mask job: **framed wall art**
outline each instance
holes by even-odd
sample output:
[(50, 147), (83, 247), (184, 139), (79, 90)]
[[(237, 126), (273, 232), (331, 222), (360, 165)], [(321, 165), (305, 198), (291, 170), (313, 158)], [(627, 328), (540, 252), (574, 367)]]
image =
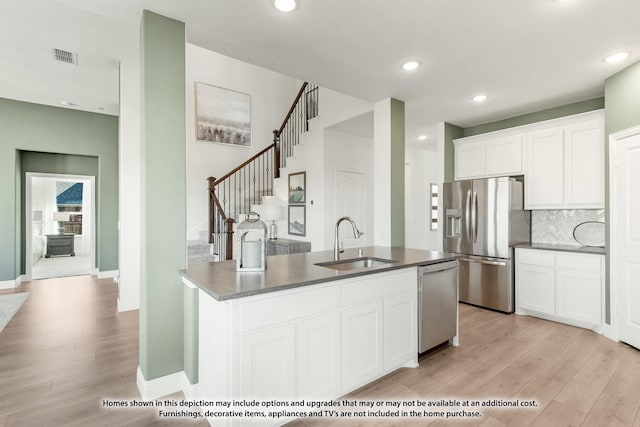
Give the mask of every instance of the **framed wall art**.
[(299, 172), (297, 173), (289, 174), (288, 177), (289, 199), (290, 204), (306, 203), (306, 172)]
[(293, 235), (306, 236), (306, 206), (302, 205), (288, 205), (288, 233)]
[(207, 84), (195, 82), (196, 102), (196, 140), (201, 141), (207, 141), (245, 147), (251, 147), (251, 108), (250, 95), (243, 93)]

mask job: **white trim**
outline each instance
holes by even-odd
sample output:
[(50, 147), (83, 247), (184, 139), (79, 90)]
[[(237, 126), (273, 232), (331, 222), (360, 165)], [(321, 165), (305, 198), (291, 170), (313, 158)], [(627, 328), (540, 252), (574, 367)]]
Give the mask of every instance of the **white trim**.
[(98, 270), (96, 274), (98, 279), (100, 279), (113, 278), (115, 282), (117, 282), (116, 278), (118, 274), (118, 270), (102, 271)]
[(15, 280), (10, 280), (0, 281), (0, 290), (11, 289), (15, 289), (13, 288), (17, 287), (17, 279)]
[(640, 126), (635, 126), (630, 128), (610, 134), (609, 139), (609, 204), (607, 207), (609, 214), (610, 233), (609, 238), (609, 279), (610, 325), (604, 324), (603, 332), (605, 336), (615, 341), (619, 341), (618, 320), (618, 270), (616, 260), (619, 252), (616, 242), (617, 240), (611, 230), (617, 230), (618, 225), (615, 213), (619, 202), (617, 192), (618, 179), (616, 170), (617, 154), (617, 143), (621, 140), (635, 135), (640, 134)]
[(181, 371), (151, 380), (146, 381), (139, 366), (137, 369), (137, 383), (138, 389), (143, 400), (151, 400), (160, 398), (177, 392), (182, 391), (187, 399), (193, 399), (199, 396), (200, 392), (199, 384), (191, 384), (185, 372)]
[(96, 240), (96, 193), (95, 176), (87, 175), (75, 175), (47, 173), (25, 172), (25, 209), (24, 213), (25, 229), (25, 280), (29, 282), (32, 278), (33, 259), (32, 261), (32, 239), (26, 237), (32, 235), (31, 202), (32, 178), (41, 178), (89, 181), (90, 185), (90, 199), (88, 203), (91, 214), (91, 220), (89, 225), (91, 230), (91, 236), (89, 244), (91, 250), (89, 255), (91, 260), (90, 271), (94, 271), (95, 267)]
[[(118, 312), (122, 312), (135, 310), (139, 310), (139, 305), (135, 306), (131, 305), (132, 306), (129, 306), (122, 302), (122, 299), (118, 298), (117, 301), (117, 306)], [(120, 284), (117, 285), (120, 286)]]
[(184, 376), (183, 381), (183, 389), (182, 389), (186, 399), (191, 400), (195, 400), (200, 398), (200, 383), (191, 384), (185, 372), (183, 372)]
[(465, 137), (457, 138), (453, 140), (454, 144), (459, 141), (464, 142), (476, 141), (493, 138), (508, 136), (544, 129), (558, 125), (566, 125), (586, 120), (600, 118), (604, 119), (604, 109), (599, 109), (576, 114), (559, 117), (552, 119), (520, 125), (498, 130)]
[(617, 327), (614, 327), (605, 323), (603, 323), (603, 329), (602, 334), (607, 338), (614, 341), (619, 342), (617, 331)]

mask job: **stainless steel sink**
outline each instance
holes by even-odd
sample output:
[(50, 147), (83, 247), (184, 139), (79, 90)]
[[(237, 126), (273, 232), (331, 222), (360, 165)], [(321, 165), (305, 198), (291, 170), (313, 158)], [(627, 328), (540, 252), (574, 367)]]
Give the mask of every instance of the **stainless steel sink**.
[(382, 266), (397, 262), (394, 260), (372, 257), (361, 257), (359, 258), (355, 258), (317, 263), (314, 265), (339, 270), (349, 270), (369, 268)]

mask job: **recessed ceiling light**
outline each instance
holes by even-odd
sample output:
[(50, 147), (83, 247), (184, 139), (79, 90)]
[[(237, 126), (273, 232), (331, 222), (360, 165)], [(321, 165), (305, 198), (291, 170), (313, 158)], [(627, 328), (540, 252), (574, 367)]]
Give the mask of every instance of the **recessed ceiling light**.
[(420, 63), (417, 61), (408, 61), (403, 64), (402, 67), (405, 71), (411, 71), (416, 69), (420, 67)]
[(290, 12), (296, 9), (297, 5), (297, 4), (295, 0), (274, 0), (274, 6), (279, 10), (283, 12)]
[(427, 136), (425, 135), (420, 135), (419, 137), (418, 135), (418, 140), (419, 140), (423, 141), (427, 139)]
[(615, 54), (611, 55), (606, 58), (605, 57), (605, 62), (610, 63), (615, 63), (620, 62), (627, 58), (629, 56), (629, 52), (620, 52)]
[(477, 103), (481, 103), (487, 100), (488, 99), (488, 95), (484, 94), (478, 94), (472, 98), (472, 102), (473, 101)]

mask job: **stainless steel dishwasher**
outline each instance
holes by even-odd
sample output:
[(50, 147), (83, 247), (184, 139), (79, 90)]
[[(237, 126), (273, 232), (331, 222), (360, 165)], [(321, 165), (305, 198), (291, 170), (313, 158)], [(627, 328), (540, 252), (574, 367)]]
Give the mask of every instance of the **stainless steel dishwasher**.
[[(419, 310), (418, 316), (419, 344), (419, 352), (421, 353), (448, 340), (452, 340), (457, 337), (458, 323), (458, 261), (454, 260), (420, 267), (418, 269), (418, 278), (419, 284), (418, 288)], [(457, 346), (457, 341), (452, 343)]]

